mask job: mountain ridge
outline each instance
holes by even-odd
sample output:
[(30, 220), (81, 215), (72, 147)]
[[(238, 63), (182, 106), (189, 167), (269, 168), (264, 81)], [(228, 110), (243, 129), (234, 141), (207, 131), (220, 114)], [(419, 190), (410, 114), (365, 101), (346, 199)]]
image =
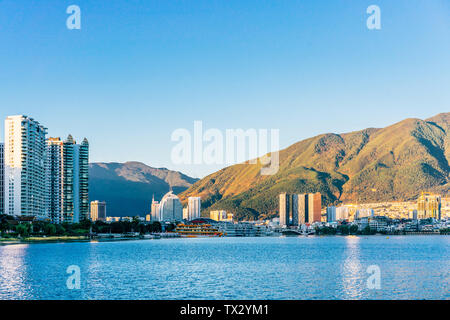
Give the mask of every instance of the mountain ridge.
[(414, 199), (423, 189), (448, 194), (450, 179), (450, 113), (441, 113), (428, 119), (408, 118), (384, 128), (370, 128), (341, 134), (327, 133), (302, 140), (280, 150), (280, 167), (278, 173), (272, 176), (261, 176), (259, 172), (261, 165), (238, 164), (224, 168), (196, 182), (179, 196), (184, 202), (188, 196), (202, 196), (203, 211), (211, 209), (224, 209), (234, 213), (241, 218), (254, 218), (275, 216), (277, 208), (277, 192), (321, 192), (324, 196), (324, 204), (346, 202), (407, 200)]

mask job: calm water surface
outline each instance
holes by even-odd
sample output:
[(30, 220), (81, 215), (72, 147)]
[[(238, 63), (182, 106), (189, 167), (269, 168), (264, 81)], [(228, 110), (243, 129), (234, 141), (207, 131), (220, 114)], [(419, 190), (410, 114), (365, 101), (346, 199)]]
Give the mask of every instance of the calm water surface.
[[(58, 243), (0, 246), (0, 299), (450, 299), (449, 285), (450, 273), (450, 236), (399, 236), (337, 237), (233, 238), (172, 239), (112, 242)], [(71, 265), (79, 265), (81, 272), (81, 290), (69, 290), (66, 285), (68, 275), (65, 270)], [(381, 290), (367, 289), (367, 268), (371, 265), (378, 265), (381, 271)]]

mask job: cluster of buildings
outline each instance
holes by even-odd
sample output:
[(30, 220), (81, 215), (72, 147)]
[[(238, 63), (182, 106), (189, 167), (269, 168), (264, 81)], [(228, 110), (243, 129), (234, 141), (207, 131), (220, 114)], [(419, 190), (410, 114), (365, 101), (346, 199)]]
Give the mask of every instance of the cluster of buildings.
[[(146, 216), (146, 221), (171, 222), (191, 221), (201, 217), (201, 197), (189, 197), (187, 200), (187, 206), (183, 208), (182, 204), (178, 196), (174, 194), (172, 190), (171, 190), (162, 197), (161, 201), (155, 201), (154, 197), (153, 195), (151, 206), (151, 213)], [(233, 222), (233, 214), (228, 213), (224, 210), (214, 210), (210, 212), (210, 219), (216, 221)]]
[(212, 210), (214, 211), (210, 211), (210, 219), (217, 221), (226, 222), (233, 222), (233, 215), (232, 213), (228, 213), (224, 210)]
[(321, 221), (321, 212), (322, 208), (321, 201), (321, 194), (317, 192), (318, 193), (300, 194), (293, 194), (283, 193), (279, 195), (279, 224), (282, 226), (299, 226), (305, 224), (310, 224)]
[[(367, 205), (345, 205), (337, 207), (333, 206), (327, 207), (326, 212), (326, 222), (347, 221), (353, 221), (365, 218), (369, 218), (379, 216), (383, 216), (395, 219), (408, 219), (417, 220), (430, 219), (441, 220), (444, 216), (442, 213), (442, 199), (441, 195), (438, 195), (427, 192), (422, 192), (413, 206), (407, 203), (398, 203), (396, 208), (403, 208), (405, 214), (401, 215), (398, 217), (392, 217), (388, 214), (390, 209), (382, 212), (366, 206)], [(449, 204), (445, 200), (444, 205), (444, 209)], [(392, 208), (384, 205), (384, 208)]]
[(147, 221), (172, 222), (179, 222), (183, 220), (192, 220), (201, 217), (201, 197), (189, 197), (187, 207), (183, 208), (180, 199), (171, 190), (163, 196), (160, 202), (154, 200), (153, 196), (151, 207), (151, 212), (146, 218)]
[(47, 128), (34, 119), (25, 115), (7, 116), (5, 123), (5, 142), (0, 144), (0, 213), (15, 216), (27, 216), (59, 223), (65, 222), (76, 223), (89, 217), (88, 183), (89, 179), (89, 144), (86, 138), (78, 145), (71, 135), (64, 141), (59, 138), (47, 137)]
[[(438, 230), (441, 228), (446, 228), (448, 224), (444, 217), (448, 217), (447, 209), (450, 209), (450, 202), (448, 199), (432, 193), (422, 192), (412, 208), (410, 202), (399, 203), (395, 203), (395, 207), (403, 213), (398, 217), (393, 217), (389, 216), (391, 206), (386, 205), (385, 203), (379, 206), (375, 209), (366, 205), (355, 205), (329, 206), (322, 210), (320, 193), (300, 194), (295, 194), (281, 193), (279, 196), (279, 218), (276, 218), (267, 224), (270, 229), (283, 231), (291, 229), (306, 231), (312, 231), (317, 227), (329, 226), (336, 227), (340, 224), (345, 224), (356, 225), (359, 231), (363, 230), (367, 227), (378, 232), (393, 232), (406, 231), (417, 232), (428, 231), (428, 229)], [(429, 224), (429, 220), (434, 222)]]

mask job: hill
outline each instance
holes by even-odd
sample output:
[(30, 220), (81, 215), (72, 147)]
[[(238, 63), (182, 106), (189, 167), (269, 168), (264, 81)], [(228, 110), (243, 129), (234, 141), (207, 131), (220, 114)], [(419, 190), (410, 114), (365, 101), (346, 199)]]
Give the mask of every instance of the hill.
[(370, 128), (359, 131), (341, 134), (330, 133), (324, 134), (298, 142), (280, 151), (280, 167), (278, 173), (272, 176), (260, 176), (260, 165), (238, 164), (225, 168), (198, 181), (180, 195), (181, 200), (185, 202), (188, 196), (202, 196), (202, 209), (207, 213), (211, 209), (224, 209), (236, 214), (238, 218), (249, 219), (274, 216), (278, 210), (278, 194), (282, 192), (302, 193), (307, 192), (322, 192), (324, 205), (351, 202), (407, 200), (415, 199), (422, 190), (433, 191), (448, 194), (450, 185), (450, 136), (450, 113), (443, 113), (425, 120), (417, 119), (407, 119), (385, 128)]

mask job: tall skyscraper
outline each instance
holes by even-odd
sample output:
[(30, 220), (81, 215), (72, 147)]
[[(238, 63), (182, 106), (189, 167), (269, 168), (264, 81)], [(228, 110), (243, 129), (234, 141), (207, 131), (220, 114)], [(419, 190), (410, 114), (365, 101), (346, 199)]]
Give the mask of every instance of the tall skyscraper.
[(106, 202), (101, 202), (97, 200), (91, 202), (90, 216), (92, 221), (97, 221), (97, 220), (105, 222), (106, 220)]
[(181, 202), (177, 196), (170, 190), (162, 199), (159, 205), (160, 221), (181, 221), (183, 217), (182, 208)]
[(337, 220), (336, 215), (337, 208), (334, 206), (331, 206), (327, 207), (327, 222), (335, 222)]
[(4, 144), (2, 143), (0, 143), (0, 214), (3, 214), (4, 212)]
[(291, 225), (298, 226), (299, 216), (299, 212), (298, 208), (299, 202), (299, 195), (297, 194), (292, 194), (291, 197), (291, 207), (292, 213), (290, 214), (291, 218)]
[(151, 211), (151, 221), (160, 221), (159, 206), (159, 202), (154, 200), (154, 194), (152, 198)]
[(46, 155), (46, 213), (53, 223), (58, 223), (65, 222), (76, 223), (88, 217), (89, 211), (88, 193), (89, 145), (85, 138), (81, 145), (77, 144), (70, 134), (66, 141), (61, 141), (60, 138), (50, 138), (47, 140)]
[(5, 167), (4, 172), (5, 181), (4, 204), (6, 214), (18, 216), (22, 215), (27, 216), (36, 216), (45, 217), (45, 137), (48, 130), (34, 119), (24, 115), (18, 115), (16, 116), (8, 116), (5, 121), (5, 133), (4, 156)]
[(280, 225), (282, 226), (286, 226), (290, 225), (291, 202), (291, 195), (286, 193), (283, 193), (279, 195), (279, 205)]
[(318, 191), (317, 193), (312, 193), (308, 194), (308, 222), (311, 223), (316, 222), (320, 222), (321, 220), (321, 195)]
[(307, 223), (308, 223), (308, 207), (309, 209), (308, 202), (308, 194), (298, 194), (297, 198), (298, 200), (297, 208), (298, 212), (297, 215), (298, 218), (297, 225), (301, 225)]
[(45, 212), (47, 217), (54, 223), (61, 223), (64, 221), (62, 209), (62, 187), (63, 173), (62, 175), (63, 160), (62, 156), (63, 150), (63, 142), (58, 138), (50, 138), (47, 140), (46, 153), (46, 170), (45, 183), (46, 187), (45, 206)]
[(188, 220), (192, 220), (200, 217), (201, 215), (201, 198), (199, 197), (189, 197), (188, 200)]

